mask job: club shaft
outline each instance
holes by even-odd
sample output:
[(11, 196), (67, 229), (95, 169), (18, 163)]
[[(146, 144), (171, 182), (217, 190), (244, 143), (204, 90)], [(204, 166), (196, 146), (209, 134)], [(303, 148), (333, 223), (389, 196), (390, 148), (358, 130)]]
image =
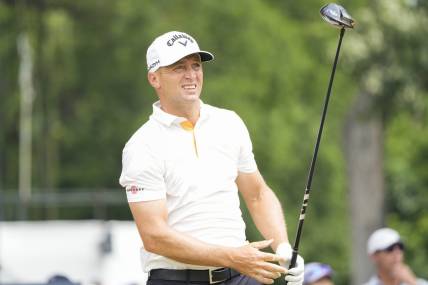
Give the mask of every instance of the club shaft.
[[(345, 28), (342, 28), (340, 32), (339, 40), (334, 61), (332, 70), (325, 100), (320, 124), (317, 137), (309, 172), (305, 191), (302, 205), (295, 239), (293, 249), (292, 260), (291, 258), (289, 269), (295, 267), (296, 262), (297, 258), (300, 241), (304, 223), (306, 210), (308, 206), (312, 181), (313, 176), (317, 159), (318, 152), (321, 140), (324, 124), (328, 108), (329, 101), (332, 87), (337, 64), (341, 46), (343, 37), (345, 32)], [(288, 284), (287, 280), (285, 284)]]

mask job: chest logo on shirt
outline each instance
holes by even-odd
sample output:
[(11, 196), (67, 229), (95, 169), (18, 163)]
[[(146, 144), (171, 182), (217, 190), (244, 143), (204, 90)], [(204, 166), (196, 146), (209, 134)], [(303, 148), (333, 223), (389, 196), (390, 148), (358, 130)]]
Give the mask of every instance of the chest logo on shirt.
[(140, 187), (134, 186), (129, 187), (131, 188), (126, 189), (126, 191), (132, 194), (137, 194), (139, 192), (144, 190), (145, 189)]

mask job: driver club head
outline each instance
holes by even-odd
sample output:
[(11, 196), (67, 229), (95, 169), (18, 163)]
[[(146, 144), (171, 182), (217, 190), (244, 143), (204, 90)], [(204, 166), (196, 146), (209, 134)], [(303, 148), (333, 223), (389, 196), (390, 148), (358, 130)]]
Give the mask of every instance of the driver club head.
[(353, 28), (355, 24), (355, 22), (345, 9), (341, 6), (337, 4), (333, 3), (331, 3), (326, 5), (321, 8), (320, 13), (323, 19), (327, 22), (337, 27), (342, 28)]

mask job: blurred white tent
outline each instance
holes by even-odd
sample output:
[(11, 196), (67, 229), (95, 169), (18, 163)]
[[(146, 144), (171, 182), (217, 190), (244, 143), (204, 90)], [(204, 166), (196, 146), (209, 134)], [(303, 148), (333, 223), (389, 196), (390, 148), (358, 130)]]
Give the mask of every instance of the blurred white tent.
[(132, 284), (145, 284), (147, 277), (140, 267), (140, 249), (142, 245), (138, 232), (134, 223), (130, 221), (95, 221), (59, 221), (15, 222), (0, 222), (0, 283), (46, 283), (50, 277), (57, 274), (64, 275), (74, 282), (85, 284), (119, 285)]

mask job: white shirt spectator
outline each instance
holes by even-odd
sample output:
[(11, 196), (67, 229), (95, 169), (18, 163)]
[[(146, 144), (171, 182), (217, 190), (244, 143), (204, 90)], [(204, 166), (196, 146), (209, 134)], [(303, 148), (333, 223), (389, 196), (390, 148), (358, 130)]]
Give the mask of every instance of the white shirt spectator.
[[(372, 276), (370, 280), (363, 285), (383, 285), (384, 283), (376, 276)], [(423, 279), (417, 279), (416, 284), (417, 285), (428, 285), (428, 281), (427, 281)], [(400, 285), (409, 285), (411, 284), (404, 283), (400, 283)]]

